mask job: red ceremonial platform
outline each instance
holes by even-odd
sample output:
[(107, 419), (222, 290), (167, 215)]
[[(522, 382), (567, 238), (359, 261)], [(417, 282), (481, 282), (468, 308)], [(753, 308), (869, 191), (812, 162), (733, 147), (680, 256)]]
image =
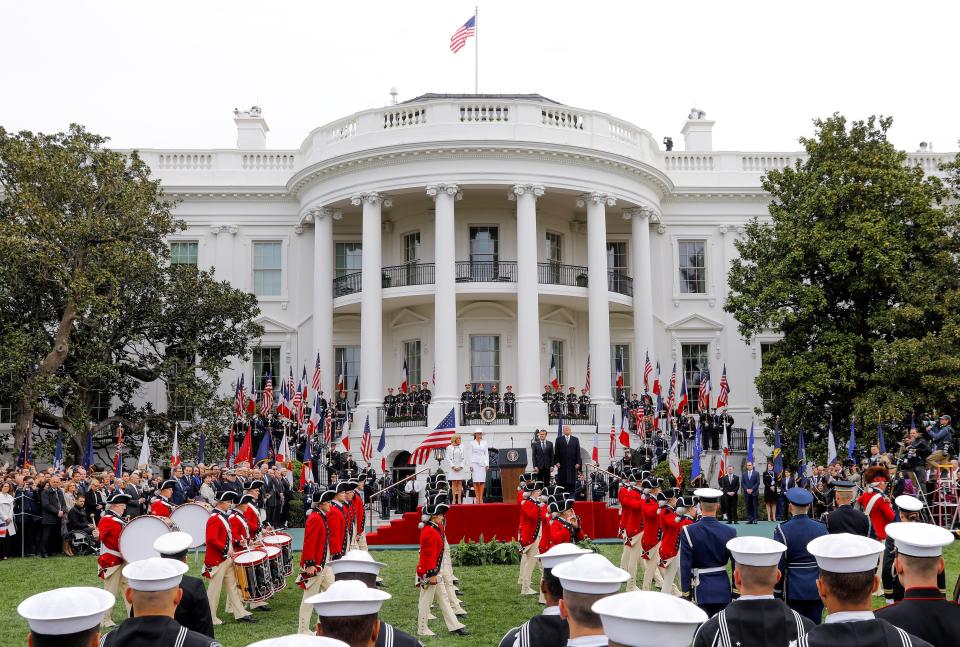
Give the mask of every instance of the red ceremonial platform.
[[(451, 506), (447, 514), (446, 534), (448, 542), (452, 545), (464, 540), (479, 541), (481, 534), (485, 541), (497, 540), (508, 541), (516, 538), (519, 524), (519, 505), (515, 503), (489, 503), (485, 504), (468, 504)], [(618, 537), (619, 509), (609, 508), (602, 502), (576, 502), (574, 509), (579, 517), (584, 534), (592, 539), (613, 538)], [(372, 545), (399, 545), (419, 543), (421, 514), (418, 508), (417, 512), (407, 513), (374, 531), (367, 534), (367, 544)]]

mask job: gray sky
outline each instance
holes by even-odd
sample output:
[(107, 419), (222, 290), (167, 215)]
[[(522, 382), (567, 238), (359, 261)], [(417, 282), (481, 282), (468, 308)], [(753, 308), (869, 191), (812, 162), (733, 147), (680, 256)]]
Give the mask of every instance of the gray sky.
[[(479, 0), (480, 92), (536, 92), (574, 106), (607, 112), (651, 131), (657, 140), (672, 134), (680, 149), (680, 127), (694, 104), (716, 120), (714, 143), (716, 150), (797, 150), (797, 136), (811, 133), (811, 119), (838, 111), (853, 119), (875, 114), (894, 115), (893, 142), (912, 152), (922, 140), (932, 141), (936, 151), (958, 150), (960, 85), (955, 82), (956, 39), (960, 2), (849, 0), (741, 1)], [(0, 97), (0, 124), (8, 129), (58, 131), (74, 120), (112, 138), (117, 147), (207, 148), (236, 146), (231, 110), (260, 104), (269, 125), (268, 148), (297, 148), (310, 129), (356, 111), (387, 104), (389, 87), (398, 86), (401, 100), (426, 92), (473, 92), (474, 41), (455, 55), (449, 51), (449, 37), (473, 13), (474, 3), (457, 0), (351, 1), (230, 0), (100, 1), (6, 0), (0, 9), (0, 54), (5, 62)]]

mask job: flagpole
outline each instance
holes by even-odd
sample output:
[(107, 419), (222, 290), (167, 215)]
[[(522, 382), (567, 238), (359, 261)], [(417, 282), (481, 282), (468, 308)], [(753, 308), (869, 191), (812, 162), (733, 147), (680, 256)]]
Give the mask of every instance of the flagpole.
[(478, 83), (478, 52), (479, 48), (478, 27), (478, 7), (475, 5), (474, 29), (475, 47), (475, 94), (479, 94)]

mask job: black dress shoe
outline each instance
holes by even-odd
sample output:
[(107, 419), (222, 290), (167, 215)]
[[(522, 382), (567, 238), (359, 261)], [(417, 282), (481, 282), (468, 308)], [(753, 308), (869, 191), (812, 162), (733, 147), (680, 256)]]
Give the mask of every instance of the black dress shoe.
[(470, 633), (466, 627), (465, 627), (458, 629), (451, 632), (451, 633), (456, 634), (462, 636), (466, 636), (470, 635)]
[(454, 614), (458, 617), (464, 617), (468, 615), (469, 614), (465, 611), (463, 611), (459, 613)]
[(237, 622), (250, 623), (257, 623), (259, 622), (256, 618), (251, 615), (248, 615), (237, 619)]
[(258, 607), (253, 608), (252, 610), (268, 612), (272, 610), (268, 603), (263, 605)]
[(457, 589), (455, 591), (455, 595), (460, 596), (464, 595), (463, 594), (463, 592), (461, 590)]

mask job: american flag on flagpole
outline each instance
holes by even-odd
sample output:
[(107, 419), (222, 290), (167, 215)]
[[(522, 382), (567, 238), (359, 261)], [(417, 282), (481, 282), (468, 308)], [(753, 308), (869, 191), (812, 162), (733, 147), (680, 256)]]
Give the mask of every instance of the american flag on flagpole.
[(320, 355), (318, 352), (316, 359), (314, 372), (313, 373), (312, 382), (311, 386), (316, 393), (320, 390), (321, 382), (321, 366)]
[(245, 398), (244, 381), (244, 376), (242, 373), (241, 376), (237, 383), (236, 388), (234, 406), (235, 415), (238, 417), (242, 417), (244, 413)]
[(369, 464), (372, 458), (373, 451), (372, 438), (370, 427), (369, 414), (366, 417), (360, 448), (362, 459)]
[(708, 411), (710, 403), (711, 379), (709, 367), (703, 372), (701, 372), (700, 378), (698, 404), (698, 409), (701, 411)]
[(465, 46), (467, 39), (475, 35), (476, 31), (476, 16), (472, 16), (469, 20), (454, 33), (450, 40), (450, 48), (452, 52), (456, 53)]
[(325, 440), (328, 444), (332, 441), (333, 425), (332, 409), (328, 406), (324, 426), (324, 436)]
[(653, 372), (653, 366), (650, 359), (649, 353), (647, 350), (645, 361), (643, 376), (643, 380), (644, 392), (649, 392), (649, 380)]
[(455, 411), (452, 407), (450, 411), (441, 421), (433, 431), (431, 431), (410, 456), (408, 463), (412, 465), (417, 465), (425, 463), (430, 457), (430, 453), (433, 449), (440, 448), (446, 448), (450, 443), (452, 437), (456, 432), (456, 424)]
[(591, 381), (590, 360), (590, 356), (588, 355), (586, 367), (586, 377), (584, 389), (590, 394), (591, 388)]
[(668, 415), (672, 415), (673, 409), (676, 385), (676, 363), (674, 363), (668, 390), (667, 403), (667, 409)]
[(291, 419), (299, 421), (302, 415), (304, 404), (302, 396), (302, 381), (297, 383), (296, 389), (293, 395), (292, 404)]
[(272, 413), (274, 401), (271, 368), (268, 365), (260, 412), (261, 416), (267, 417)]
[(727, 378), (725, 365), (724, 363), (719, 386), (719, 392), (716, 405), (717, 409), (728, 407), (728, 396), (730, 392), (729, 386)]

